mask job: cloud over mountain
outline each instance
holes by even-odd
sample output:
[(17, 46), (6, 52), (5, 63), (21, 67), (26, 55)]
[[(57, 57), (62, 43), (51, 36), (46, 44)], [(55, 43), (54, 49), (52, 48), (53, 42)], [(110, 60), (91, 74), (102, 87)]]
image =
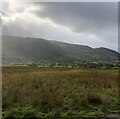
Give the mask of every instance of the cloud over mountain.
[(118, 37), (117, 39), (118, 33), (118, 20), (118, 4), (116, 3), (99, 3), (95, 2), (91, 3), (89, 2), (85, 3), (78, 2), (80, 3), (67, 3), (63, 2), (59, 3), (42, 3), (38, 2), (38, 3), (27, 2), (23, 3), (13, 2), (16, 4), (11, 4), (6, 2), (5, 4), (4, 2), (4, 8), (2, 11), (3, 35), (8, 35), (25, 36), (40, 37), (45, 38), (51, 40), (63, 41), (65, 42), (84, 45), (89, 45), (93, 47), (98, 47), (102, 46), (110, 48), (117, 50), (118, 48)]

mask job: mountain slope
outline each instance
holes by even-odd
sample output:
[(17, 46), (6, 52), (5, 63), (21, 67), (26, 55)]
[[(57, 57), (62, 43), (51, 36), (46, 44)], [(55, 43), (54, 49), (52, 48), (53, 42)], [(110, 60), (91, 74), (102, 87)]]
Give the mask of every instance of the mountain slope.
[(96, 48), (94, 49), (88, 46), (78, 45), (70, 44), (56, 41), (52, 41), (43, 39), (33, 38), (28, 38), (7, 36), (3, 36), (3, 45), (2, 43), (3, 49), (3, 63), (14, 62), (12, 63), (17, 63), (25, 61), (26, 62), (30, 61), (41, 62), (41, 61), (48, 62), (59, 62), (65, 60), (69, 62), (79, 61), (83, 62), (84, 61), (95, 61), (110, 62), (114, 62), (118, 59), (118, 55), (120, 55), (115, 51), (105, 48)]

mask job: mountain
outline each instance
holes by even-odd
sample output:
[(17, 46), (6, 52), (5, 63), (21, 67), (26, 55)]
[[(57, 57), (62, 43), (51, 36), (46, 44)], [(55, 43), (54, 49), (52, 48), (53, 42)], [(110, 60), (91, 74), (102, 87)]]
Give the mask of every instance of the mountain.
[(103, 47), (97, 48), (92, 48), (88, 46), (71, 44), (66, 43), (62, 42), (47, 40), (38, 38), (20, 37), (7, 36), (3, 36), (2, 38), (3, 56), (3, 64), (6, 63), (10, 63), (31, 62), (63, 62), (61, 61), (73, 62), (77, 61), (84, 62), (93, 62), (97, 61), (106, 62), (112, 63), (117, 61), (118, 59), (119, 53), (115, 51)]

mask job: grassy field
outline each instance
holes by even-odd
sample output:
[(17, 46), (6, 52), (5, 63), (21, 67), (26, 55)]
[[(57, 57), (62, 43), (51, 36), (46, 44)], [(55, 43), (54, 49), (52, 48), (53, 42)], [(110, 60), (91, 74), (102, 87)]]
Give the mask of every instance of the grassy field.
[(112, 113), (117, 113), (119, 108), (118, 97), (118, 70), (109, 70), (87, 69), (81, 69), (59, 68), (52, 68), (18, 67), (3, 67), (3, 118), (10, 117), (17, 119), (27, 118), (32, 117), (47, 118), (45, 119), (57, 118), (62, 119), (60, 118), (67, 117), (69, 118), (74, 117), (102, 117)]

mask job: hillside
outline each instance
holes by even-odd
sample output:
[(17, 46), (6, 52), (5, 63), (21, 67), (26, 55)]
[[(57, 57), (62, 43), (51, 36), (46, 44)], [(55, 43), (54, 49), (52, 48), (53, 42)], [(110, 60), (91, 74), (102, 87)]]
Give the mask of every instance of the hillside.
[(118, 56), (119, 54), (115, 51), (106, 48), (100, 47), (102, 48), (92, 48), (88, 46), (78, 45), (65, 43), (56, 41), (52, 41), (38, 38), (20, 37), (7, 36), (3, 36), (3, 45), (2, 43), (3, 51), (3, 63), (7, 64), (10, 63), (31, 62), (29, 61), (38, 62), (60, 62), (64, 61), (71, 62), (79, 61), (82, 62), (86, 62), (90, 61), (92, 62), (96, 61), (107, 62), (115, 62), (118, 60)]

